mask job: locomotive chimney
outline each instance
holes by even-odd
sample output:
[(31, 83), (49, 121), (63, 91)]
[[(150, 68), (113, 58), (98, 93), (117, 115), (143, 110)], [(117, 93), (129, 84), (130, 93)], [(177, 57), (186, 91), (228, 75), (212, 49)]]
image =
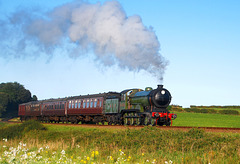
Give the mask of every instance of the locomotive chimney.
[(163, 85), (158, 85), (158, 88), (156, 89), (160, 89), (163, 88)]

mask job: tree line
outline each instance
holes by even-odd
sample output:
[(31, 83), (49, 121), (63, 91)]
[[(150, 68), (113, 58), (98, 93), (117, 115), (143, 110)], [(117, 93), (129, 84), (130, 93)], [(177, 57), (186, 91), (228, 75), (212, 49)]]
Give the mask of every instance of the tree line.
[(31, 101), (37, 101), (37, 96), (35, 95), (31, 96), (31, 92), (29, 90), (25, 89), (25, 87), (17, 82), (9, 82), (5, 83), (1, 83), (0, 86), (0, 117), (5, 118), (12, 118), (18, 116), (18, 105), (22, 103), (25, 103)]

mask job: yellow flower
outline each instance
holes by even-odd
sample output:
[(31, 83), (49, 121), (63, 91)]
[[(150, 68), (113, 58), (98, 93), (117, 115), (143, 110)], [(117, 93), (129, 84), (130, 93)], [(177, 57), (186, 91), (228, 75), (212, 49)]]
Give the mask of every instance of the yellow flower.
[(100, 154), (99, 153), (98, 151), (95, 151), (95, 154), (96, 156)]
[(119, 149), (119, 153), (120, 152), (123, 150)]
[(144, 153), (142, 153), (142, 156), (144, 156)]
[(93, 154), (92, 152), (91, 157), (94, 157), (94, 153)]
[(85, 164), (88, 162), (84, 161)]
[(131, 156), (127, 157), (130, 159), (131, 159)]
[(73, 159), (73, 156), (71, 156), (71, 159)]
[(89, 156), (88, 158), (87, 156), (87, 160), (90, 160)]

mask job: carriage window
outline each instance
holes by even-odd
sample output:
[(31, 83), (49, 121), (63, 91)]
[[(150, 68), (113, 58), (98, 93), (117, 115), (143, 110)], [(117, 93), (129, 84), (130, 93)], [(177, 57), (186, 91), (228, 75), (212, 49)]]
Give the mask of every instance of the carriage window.
[(74, 101), (72, 101), (72, 108), (74, 108)]
[(100, 107), (102, 107), (102, 103), (100, 99), (99, 106)]
[(71, 108), (71, 100), (69, 103), (69, 108)]
[(89, 102), (87, 102), (87, 108), (89, 108)]
[(94, 106), (96, 109), (97, 105), (97, 100), (95, 100), (94, 102)]
[(93, 101), (92, 100), (90, 106), (92, 109), (93, 105)]
[(86, 102), (83, 103), (83, 108), (85, 108), (86, 104)]
[(78, 105), (76, 100), (75, 103), (75, 108), (77, 108), (77, 104)]

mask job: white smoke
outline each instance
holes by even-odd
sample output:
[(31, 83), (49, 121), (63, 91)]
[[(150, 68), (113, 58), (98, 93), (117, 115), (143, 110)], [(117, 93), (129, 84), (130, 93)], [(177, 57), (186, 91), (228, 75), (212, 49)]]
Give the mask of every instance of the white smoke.
[[(116, 64), (117, 64), (122, 68), (126, 68), (132, 71), (146, 70), (153, 75), (162, 80), (165, 69), (167, 65), (167, 61), (159, 54), (160, 45), (156, 35), (152, 28), (144, 26), (140, 17), (136, 15), (132, 16), (127, 16), (119, 2), (115, 1), (108, 1), (103, 4), (99, 3), (95, 4), (91, 4), (82, 2), (72, 2), (56, 8), (44, 14), (43, 14), (38, 11), (33, 12), (19, 11), (11, 15), (9, 23), (13, 25), (23, 33), (22, 38), (17, 42), (19, 47), (21, 44), (21, 49), (26, 49), (29, 42), (33, 43), (47, 52), (60, 46), (67, 40), (77, 45), (84, 52), (91, 50), (93, 51), (97, 58), (102, 64), (110, 66)], [(80, 54), (74, 54), (77, 56)]]

